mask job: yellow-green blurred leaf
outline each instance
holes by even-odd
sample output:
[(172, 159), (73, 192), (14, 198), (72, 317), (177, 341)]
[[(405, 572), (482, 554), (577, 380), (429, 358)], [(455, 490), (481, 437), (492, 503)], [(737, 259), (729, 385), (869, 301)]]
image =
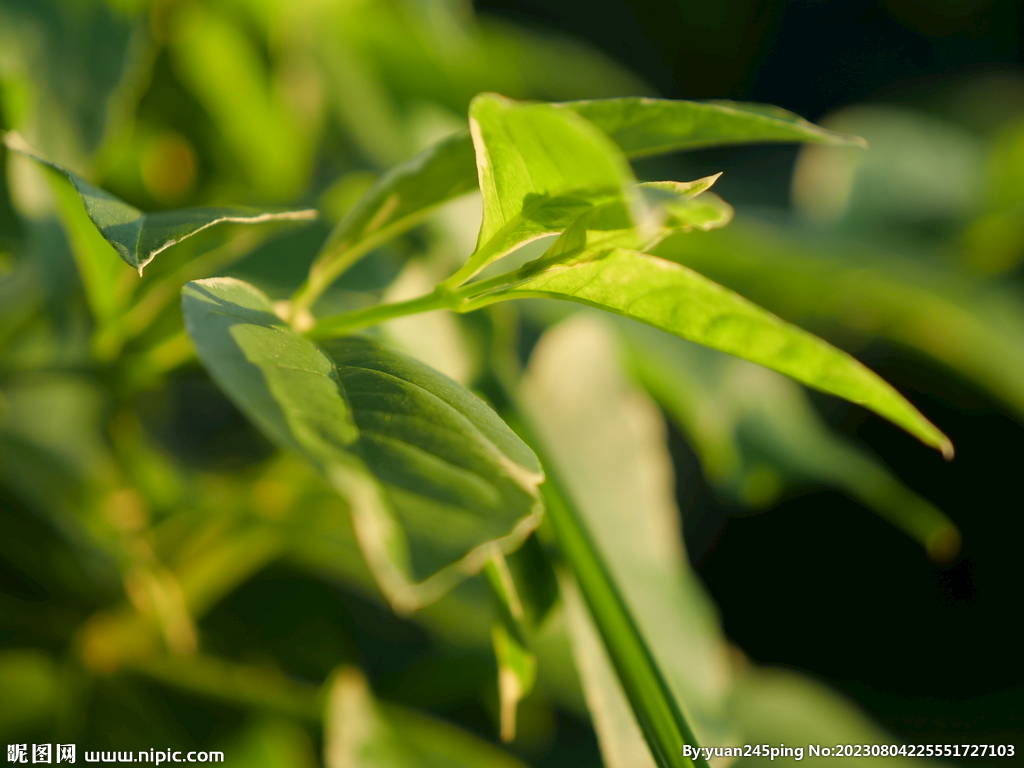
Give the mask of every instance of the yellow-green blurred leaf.
[(484, 741), (451, 725), (408, 709), (375, 701), (364, 677), (355, 668), (341, 668), (330, 681), (324, 728), (325, 732), (324, 761), (327, 768), (524, 768), (519, 761)]

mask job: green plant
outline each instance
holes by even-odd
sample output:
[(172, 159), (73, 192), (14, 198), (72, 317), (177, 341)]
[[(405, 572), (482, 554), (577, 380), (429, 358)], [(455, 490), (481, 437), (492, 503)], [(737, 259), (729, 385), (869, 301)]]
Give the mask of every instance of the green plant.
[[(220, 222), (255, 223), (309, 219), (311, 210), (197, 208), (147, 215), (36, 154), (12, 133), (6, 146), (46, 164), (94, 318), (91, 353), (122, 399), (159, 381), (195, 353), (218, 386), (274, 444), (306, 462), (339, 496), (350, 514), (354, 540), (377, 587), (399, 614), (423, 611), (481, 572), (494, 604), (490, 633), (497, 662), (502, 737), (513, 739), (517, 704), (533, 689), (539, 668), (534, 649), (558, 592), (565, 606), (583, 682), (609, 764), (643, 752), (622, 695), (656, 764), (663, 767), (705, 763), (683, 755), (701, 731), (720, 744), (744, 728), (685, 678), (703, 663), (676, 658), (664, 648), (666, 629), (698, 623), (697, 646), (720, 644), (680, 553), (671, 547), (645, 564), (644, 545), (612, 518), (602, 518), (563, 472), (569, 457), (544, 398), (543, 369), (532, 369), (521, 387), (517, 350), (517, 318), (505, 303), (515, 299), (555, 299), (596, 308), (777, 371), (805, 385), (865, 406), (951, 457), (950, 441), (895, 390), (849, 355), (758, 307), (692, 269), (651, 254), (660, 242), (727, 226), (733, 210), (709, 190), (715, 179), (637, 183), (628, 159), (699, 147), (775, 140), (851, 146), (857, 139), (823, 130), (773, 106), (628, 98), (531, 104), (484, 93), (471, 101), (469, 131), (456, 131), (381, 176), (350, 206), (315, 257), (305, 280), (288, 300), (275, 301), (238, 278), (208, 277), (238, 256), (237, 238), (193, 257), (186, 239)], [(196, 655), (196, 634), (189, 616), (232, 585), (229, 576), (204, 595), (131, 543), (140, 527), (136, 497), (122, 488), (105, 497), (106, 512), (135, 553), (125, 584), (142, 618), (122, 612), (91, 623), (83, 637), (85, 659), (95, 668), (132, 666), (152, 676), (215, 690), (234, 673)], [(356, 262), (427, 220), (440, 206), (478, 188), (482, 196), (482, 220), (474, 252), (409, 298), (332, 311), (320, 299)], [(406, 713), (376, 710), (358, 673), (345, 668), (328, 685), (328, 753), (376, 764), (414, 765), (434, 748), (467, 765), (500, 764), (505, 759)], [(389, 321), (438, 310), (471, 316), (481, 355), (473, 381), (477, 394), (375, 336), (358, 334)], [(959, 535), (946, 517), (864, 458), (849, 482), (874, 506), (941, 558), (956, 550)], [(701, 430), (691, 409), (694, 369), (684, 364), (692, 349), (665, 351), (664, 338), (618, 324), (638, 379), (683, 424)], [(816, 429), (784, 384), (768, 379), (762, 409), (781, 408), (777, 442), (835, 448)], [(275, 708), (307, 715), (320, 707), (282, 680), (258, 680), (221, 685), (239, 700), (275, 699)], [(125, 414), (118, 449), (136, 484), (157, 466)], [(138, 287), (113, 268), (111, 248), (141, 274), (149, 262), (156, 276)], [(171, 323), (156, 327), (180, 285), (186, 337)], [(285, 462), (279, 471), (298, 487), (316, 483)], [(601, 346), (607, 331), (582, 330), (579, 339)], [(154, 633), (161, 636), (171, 655), (153, 654)], [(729, 463), (723, 446), (704, 461)], [(353, 726), (352, 711), (377, 712)], [(596, 368), (614, 392), (617, 376)], [(603, 407), (630, 410), (611, 396)]]
[[(8, 742), (77, 742), (82, 749), (218, 748), (243, 767), (341, 766), (655, 765), (639, 721), (662, 761), (678, 760), (688, 727), (702, 745), (880, 743), (890, 738), (841, 697), (799, 672), (758, 666), (731, 643), (685, 553), (664, 421), (692, 447), (712, 492), (739, 512), (757, 511), (807, 487), (838, 489), (913, 537), (936, 563), (952, 559), (960, 542), (955, 525), (863, 448), (832, 431), (797, 381), (867, 402), (939, 447), (943, 438), (852, 359), (731, 294), (722, 285), (848, 348), (880, 336), (928, 356), (1020, 411), (1022, 308), (1011, 281), (1020, 250), (1019, 127), (1008, 114), (991, 145), (987, 188), (981, 143), (938, 124), (908, 130), (908, 115), (875, 106), (823, 120), (830, 130), (867, 136), (871, 151), (774, 109), (611, 98), (653, 94), (647, 85), (584, 45), (473, 14), (459, 0), (352, 0), (346, 2), (81, 0), (0, 0), (0, 122), (11, 144), (60, 165), (54, 168), (0, 146), (0, 731)], [(637, 185), (638, 179), (689, 178), (690, 155), (658, 156), (730, 142), (803, 141), (793, 192), (798, 218), (728, 207), (708, 190), (715, 179)], [(491, 172), (482, 188), (466, 110), (480, 91), (558, 106), (482, 98), (472, 104)], [(235, 411), (210, 377), (277, 443), (280, 451)], [(564, 150), (537, 162), (548, 141)], [(279, 343), (298, 364), (281, 368)], [(776, 764), (753, 755), (735, 765)]]

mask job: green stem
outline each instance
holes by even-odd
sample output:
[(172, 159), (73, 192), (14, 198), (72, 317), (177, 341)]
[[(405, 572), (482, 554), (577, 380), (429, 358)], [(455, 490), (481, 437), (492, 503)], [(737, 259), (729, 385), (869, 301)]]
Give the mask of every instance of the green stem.
[(339, 336), (354, 330), (371, 326), (394, 318), (438, 309), (451, 308), (453, 294), (439, 294), (435, 292), (420, 297), (400, 302), (376, 305), (366, 308), (328, 317), (319, 321), (307, 334), (312, 338), (321, 338)]
[(326, 289), (345, 271), (360, 258), (377, 245), (376, 239), (365, 241), (347, 249), (341, 248), (329, 250), (315, 261), (307, 278), (291, 298), (293, 320), (310, 310)]
[(482, 256), (479, 252), (471, 255), (464, 265), (449, 277), (442, 282), (439, 287), (445, 291), (454, 291), (463, 285), (466, 281), (470, 279), (486, 265), (487, 253), (484, 251)]
[(307, 332), (307, 336), (314, 338), (325, 338), (337, 336), (402, 316), (440, 309), (447, 309), (458, 312), (466, 312), (475, 309), (479, 306), (471, 301), (479, 294), (516, 281), (516, 272), (509, 272), (484, 280), (471, 283), (456, 291), (448, 292), (440, 286), (432, 293), (405, 301), (379, 305), (326, 317), (318, 321), (314, 327)]
[(659, 768), (708, 768), (703, 757), (691, 758), (683, 756), (683, 746), (699, 747), (698, 741), (680, 709), (638, 627), (625, 600), (584, 525), (579, 513), (559, 482), (550, 475), (551, 463), (547, 460), (544, 464), (550, 478), (542, 485), (548, 515), (555, 533), (559, 549), (574, 572), (582, 594), (649, 748)]
[(344, 236), (342, 228), (347, 220), (341, 222), (314, 261), (306, 280), (291, 297), (293, 322), (303, 314), (309, 312), (325, 290), (349, 268), (366, 254), (421, 222), (435, 207), (429, 207), (414, 215), (408, 216), (380, 229), (361, 240), (354, 242)]
[(703, 757), (691, 758), (683, 756), (683, 745), (698, 747), (698, 743), (641, 632), (626, 601), (588, 531), (581, 515), (536, 434), (505, 388), (499, 382), (496, 395), (509, 422), (537, 452), (548, 476), (541, 489), (545, 499), (548, 518), (554, 530), (559, 550), (574, 573), (580, 589), (647, 744), (659, 768), (709, 768)]

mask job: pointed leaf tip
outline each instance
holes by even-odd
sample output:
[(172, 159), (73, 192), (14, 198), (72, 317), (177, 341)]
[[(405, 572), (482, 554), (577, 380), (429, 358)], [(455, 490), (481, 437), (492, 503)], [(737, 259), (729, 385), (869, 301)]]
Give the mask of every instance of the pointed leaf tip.
[(641, 97), (561, 102), (558, 106), (578, 113), (606, 132), (630, 158), (635, 158), (706, 147), (753, 143), (789, 142), (867, 146), (862, 138), (833, 132), (805, 120), (798, 115), (775, 106), (751, 102), (671, 100)]
[(951, 462), (955, 457), (955, 449), (952, 441), (944, 437), (944, 438), (939, 447), (943, 457), (947, 462)]

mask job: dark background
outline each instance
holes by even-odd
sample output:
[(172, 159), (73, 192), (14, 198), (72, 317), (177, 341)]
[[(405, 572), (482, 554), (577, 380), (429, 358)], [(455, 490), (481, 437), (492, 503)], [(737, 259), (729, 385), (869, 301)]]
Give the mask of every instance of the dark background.
[[(933, 566), (914, 542), (838, 493), (809, 488), (791, 495), (766, 513), (746, 516), (720, 502), (701, 480), (694, 457), (677, 434), (672, 441), (690, 556), (719, 606), (728, 636), (758, 662), (788, 665), (809, 671), (851, 696), (899, 736), (916, 743), (1014, 743), (1024, 723), (1024, 670), (1019, 626), (1022, 586), (1019, 550), (1024, 537), (1020, 489), (1024, 431), (992, 401), (953, 374), (908, 351), (877, 343), (859, 353), (862, 359), (899, 388), (954, 440), (958, 457), (949, 464), (888, 425), (856, 408), (818, 399), (830, 423), (875, 451), (909, 485), (941, 506), (961, 528), (965, 542), (959, 559), (944, 567)], [(558, 30), (588, 41), (647, 80), (663, 96), (691, 98), (734, 98), (778, 104), (813, 120), (841, 106), (870, 100), (924, 106), (945, 83), (998, 71), (1020, 71), (1021, 6), (1017, 2), (936, 0), (758, 2), (746, 0), (689, 3), (679, 0), (477, 0), (477, 10), (541, 28)], [(727, 172), (717, 188), (742, 211), (745, 205), (785, 206), (795, 149), (770, 147), (698, 153), (697, 163)], [(996, 762), (1024, 764), (1023, 743), (1017, 757)]]

